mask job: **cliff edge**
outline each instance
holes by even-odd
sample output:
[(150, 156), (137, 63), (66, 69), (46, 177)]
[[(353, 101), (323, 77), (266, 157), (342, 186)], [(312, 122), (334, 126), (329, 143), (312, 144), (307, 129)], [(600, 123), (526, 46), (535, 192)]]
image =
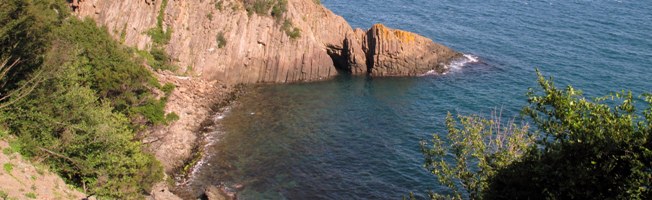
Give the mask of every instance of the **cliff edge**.
[(214, 0), (192, 1), (170, 0), (117, 0), (113, 1), (97, 0), (74, 0), (71, 4), (77, 16), (92, 18), (101, 25), (106, 26), (116, 39), (127, 45), (143, 50), (149, 50), (155, 42), (149, 32), (157, 27), (170, 37), (165, 42), (164, 49), (170, 56), (170, 61), (181, 67), (180, 71), (191, 71), (207, 81), (216, 80), (230, 85), (240, 83), (280, 83), (317, 80), (331, 77), (339, 73), (368, 74), (375, 76), (406, 76), (422, 74), (432, 70), (440, 72), (445, 71), (445, 65), (460, 54), (429, 39), (410, 32), (390, 29), (380, 24), (375, 25), (369, 30), (354, 29), (343, 19), (313, 0)]

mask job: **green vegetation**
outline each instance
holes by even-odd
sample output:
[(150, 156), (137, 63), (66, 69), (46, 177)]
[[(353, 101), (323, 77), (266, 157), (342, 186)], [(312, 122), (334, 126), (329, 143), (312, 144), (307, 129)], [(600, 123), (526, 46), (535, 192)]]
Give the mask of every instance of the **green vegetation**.
[(125, 23), (122, 30), (121, 29), (120, 36), (120, 42), (123, 43), (126, 41), (127, 27), (127, 23)]
[(320, 0), (313, 0), (314, 3), (320, 5), (321, 4)]
[(12, 163), (5, 163), (4, 165), (3, 163), (3, 168), (6, 173), (11, 174), (14, 166)]
[(207, 14), (206, 17), (210, 20), (212, 21), (213, 19), (213, 13), (211, 12)]
[(0, 190), (0, 199), (4, 200), (8, 199), (8, 193), (4, 191)]
[(284, 15), (287, 11), (287, 4), (288, 4), (287, 0), (244, 0), (245, 5), (245, 9), (250, 15), (254, 13), (261, 16), (271, 16), (275, 18), (279, 21), (284, 17)]
[(219, 9), (217, 10), (221, 11), (223, 10), (223, 3), (225, 3), (221, 0), (214, 0), (213, 5), (214, 3), (215, 9)]
[(218, 48), (222, 48), (226, 46), (227, 42), (225, 36), (224, 38), (224, 34), (221, 30), (216, 36), (216, 40)]
[[(167, 54), (164, 49), (165, 45), (167, 45), (171, 37), (172, 31), (170, 27), (163, 29), (163, 24), (165, 12), (165, 8), (167, 7), (168, 0), (162, 0), (161, 6), (157, 18), (157, 26), (153, 28), (148, 31), (148, 35), (151, 37), (154, 44), (151, 48), (149, 53), (138, 50), (136, 50), (139, 55), (146, 60), (149, 65), (155, 70), (165, 70), (174, 71), (178, 70), (178, 67), (171, 64)], [(206, 16), (212, 21), (212, 13), (210, 13)]]
[[(250, 16), (254, 13), (261, 16), (271, 16), (275, 18), (277, 22), (283, 22), (280, 28), (292, 39), (298, 39), (301, 35), (301, 29), (294, 27), (291, 21), (285, 18), (285, 14), (287, 11), (287, 7), (288, 3), (287, 0), (249, 0), (245, 1), (245, 8)], [(316, 3), (320, 3), (318, 0)]]
[[(140, 142), (134, 135), (143, 128), (174, 117), (167, 117), (163, 111), (167, 97), (157, 98), (152, 91), (159, 89), (171, 92), (174, 87), (160, 85), (148, 70), (141, 66), (130, 49), (123, 47), (110, 37), (106, 29), (97, 27), (93, 21), (69, 17), (66, 2), (55, 0), (9, 0), (0, 6), (0, 23), (7, 25), (0, 28), (0, 72), (0, 127), (4, 127), (16, 138), (10, 142), (11, 149), (22, 154), (29, 159), (39, 160), (69, 183), (101, 198), (116, 199), (138, 199), (162, 178), (162, 168), (152, 155), (143, 152)], [(158, 25), (163, 25), (161, 16)]]
[(282, 26), (282, 30), (292, 39), (296, 39), (300, 37), (301, 35), (301, 30), (298, 28), (293, 26), (292, 22), (289, 20), (285, 20)]
[(14, 151), (10, 148), (5, 148), (2, 150), (3, 154), (8, 156), (14, 153)]
[[(438, 177), (440, 182), (452, 190), (453, 196), (446, 197), (456, 199), (525, 199), (534, 198), (557, 199), (648, 199), (652, 193), (652, 109), (652, 95), (642, 95), (648, 107), (641, 112), (635, 109), (635, 100), (630, 92), (623, 92), (589, 100), (582, 96), (582, 92), (569, 86), (564, 89), (556, 88), (551, 79), (546, 79), (539, 73), (538, 81), (542, 91), (531, 89), (527, 94), (529, 105), (522, 111), (537, 128), (534, 132), (527, 131), (527, 125), (517, 125), (512, 122), (502, 126), (508, 129), (498, 129), (496, 120), (485, 120), (478, 117), (460, 117), (461, 130), (450, 115), (447, 120), (448, 136), (445, 140), (434, 135), (431, 147), (426, 147), (426, 142), (422, 143), (422, 151), (426, 159), (425, 167)], [(455, 160), (454, 165), (443, 163), (446, 155), (452, 155)], [(446, 196), (430, 193), (431, 199), (439, 199)]]
[[(477, 116), (460, 116), (456, 119), (449, 113), (446, 119), (446, 125), (448, 132), (446, 143), (437, 134), (433, 135), (432, 146), (428, 148), (428, 143), (422, 140), (421, 150), (425, 156), (425, 166), (432, 174), (436, 175), (440, 182), (452, 190), (454, 196), (444, 196), (434, 193), (428, 194), (434, 199), (462, 199), (467, 195), (472, 199), (478, 199), (488, 186), (487, 180), (495, 175), (498, 170), (510, 164), (522, 156), (525, 151), (534, 143), (534, 138), (528, 132), (528, 126), (518, 126), (512, 123), (504, 124), (498, 116), (488, 120)], [(449, 164), (445, 159), (450, 152), (454, 158), (453, 164)]]
[(35, 193), (31, 192), (27, 193), (25, 193), (25, 197), (32, 199), (36, 199), (37, 197)]
[(172, 31), (170, 27), (168, 27), (165, 29), (163, 28), (163, 24), (165, 12), (165, 8), (167, 7), (168, 0), (162, 0), (161, 6), (157, 17), (157, 26), (151, 29), (147, 32), (152, 39), (154, 43), (160, 45), (164, 45), (168, 43), (171, 38)]

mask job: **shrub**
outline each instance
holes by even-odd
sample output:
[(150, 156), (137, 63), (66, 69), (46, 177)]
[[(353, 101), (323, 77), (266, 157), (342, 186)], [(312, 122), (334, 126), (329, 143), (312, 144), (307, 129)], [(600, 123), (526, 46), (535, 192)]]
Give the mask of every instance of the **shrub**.
[(172, 31), (169, 27), (166, 29), (163, 28), (163, 24), (165, 12), (165, 8), (167, 7), (168, 0), (162, 0), (161, 6), (159, 12), (157, 16), (157, 22), (156, 27), (155, 27), (151, 29), (147, 32), (150, 37), (151, 37), (153, 42), (158, 45), (163, 45), (168, 43), (171, 38)]
[(551, 79), (546, 79), (539, 73), (538, 81), (543, 91), (529, 90), (528, 95), (529, 104), (523, 111), (543, 133), (539, 142), (542, 148), (535, 149), (520, 161), (502, 170), (491, 180), (487, 196), (491, 198), (520, 198), (538, 196), (545, 198), (562, 199), (576, 198), (581, 199), (648, 199), (652, 193), (652, 143), (651, 139), (652, 97), (644, 95), (649, 107), (642, 113), (637, 113), (634, 99), (631, 92), (623, 92), (589, 100), (582, 96), (582, 92), (569, 86), (565, 89), (557, 89)]
[(212, 21), (213, 17), (213, 13), (211, 12), (212, 13), (208, 13), (206, 16), (208, 19)]
[(216, 39), (218, 48), (222, 48), (226, 46), (227, 42), (225, 36), (224, 38), (224, 33), (220, 31), (216, 36)]
[[(493, 141), (491, 134), (477, 134), (492, 129), (490, 124), (471, 118), (461, 118), (463, 129), (457, 130), (449, 115), (447, 122), (449, 133), (450, 146), (444, 146), (444, 142), (435, 135), (433, 140), (434, 146), (422, 150), (426, 159), (425, 166), (454, 192), (454, 198), (489, 199), (528, 199), (532, 198), (551, 199), (649, 199), (652, 193), (652, 95), (642, 95), (649, 107), (639, 113), (635, 108), (636, 103), (631, 92), (622, 92), (589, 100), (582, 96), (582, 92), (569, 86), (562, 90), (555, 87), (551, 78), (546, 80), (537, 70), (539, 84), (542, 91), (530, 89), (527, 95), (529, 104), (522, 111), (537, 128), (535, 132), (536, 144), (530, 144), (511, 137), (506, 141), (517, 145), (506, 149), (510, 151), (486, 151), (489, 147), (485, 141)], [(449, 155), (453, 155), (456, 165), (448, 164), (444, 159)], [(431, 194), (432, 199), (442, 197), (437, 194)], [(459, 186), (467, 190), (460, 193)], [(508, 153), (514, 150), (525, 153)]]
[(221, 0), (216, 0), (213, 2), (216, 10), (217, 9), (220, 11), (224, 10), (223, 9), (223, 1)]
[[(494, 176), (496, 172), (520, 158), (530, 148), (534, 141), (534, 137), (528, 133), (528, 125), (518, 126), (511, 122), (504, 124), (498, 116), (489, 120), (476, 116), (457, 116), (461, 125), (458, 129), (458, 121), (449, 113), (446, 119), (446, 125), (448, 132), (445, 140), (441, 139), (438, 134), (434, 134), (431, 145), (425, 141), (421, 141), (421, 151), (424, 155), (425, 159), (424, 165), (432, 174), (436, 176), (439, 182), (452, 190), (453, 195), (445, 198), (450, 199), (479, 199), (488, 186), (487, 180)], [(445, 196), (435, 193), (429, 193), (431, 199), (441, 199)], [(454, 162), (447, 162), (451, 154)]]
[(37, 197), (35, 193), (31, 192), (28, 193), (27, 194), (26, 192), (25, 197), (32, 199), (36, 199)]
[(291, 39), (296, 39), (300, 37), (301, 35), (301, 31), (299, 28), (293, 27), (292, 22), (289, 20), (285, 20), (281, 28)]
[(172, 112), (166, 115), (166, 123), (168, 123), (176, 121), (180, 119), (180, 117), (174, 112)]
[[(154, 183), (161, 179), (162, 168), (152, 155), (143, 152), (140, 144), (135, 138), (135, 125), (130, 121), (144, 114), (137, 112), (132, 112), (133, 108), (151, 104), (151, 88), (161, 86), (148, 70), (144, 68), (133, 59), (133, 54), (113, 40), (105, 29), (97, 27), (92, 20), (80, 20), (68, 17), (65, 2), (45, 0), (41, 1), (11, 1), (0, 6), (0, 21), (11, 25), (1, 27), (2, 31), (9, 27), (18, 31), (35, 29), (33, 33), (16, 35), (16, 40), (5, 40), (4, 32), (0, 32), (0, 40), (14, 42), (34, 40), (30, 36), (37, 35), (38, 48), (46, 48), (42, 50), (34, 49), (33, 53), (39, 61), (29, 66), (43, 74), (42, 84), (35, 86), (32, 92), (26, 93), (24, 98), (9, 98), (17, 102), (0, 110), (1, 124), (11, 133), (16, 135), (16, 139), (10, 142), (11, 148), (29, 158), (39, 159), (68, 182), (78, 187), (87, 189), (86, 194), (97, 194), (100, 198), (119, 199), (130, 199), (141, 198), (142, 192), (148, 191)], [(16, 6), (18, 11), (19, 18), (6, 18), (5, 9)], [(2, 56), (19, 57), (24, 54), (16, 52), (2, 53)], [(10, 43), (14, 46), (29, 45), (18, 43)], [(162, 110), (162, 105), (155, 108)], [(30, 22), (31, 18), (39, 20)]]
[(11, 174), (13, 170), (14, 165), (11, 163), (5, 163), (3, 166), (4, 171), (9, 174)]
[(166, 97), (169, 96), (176, 87), (174, 84), (170, 83), (168, 83), (164, 84), (161, 88), (161, 92), (162, 91), (165, 93)]

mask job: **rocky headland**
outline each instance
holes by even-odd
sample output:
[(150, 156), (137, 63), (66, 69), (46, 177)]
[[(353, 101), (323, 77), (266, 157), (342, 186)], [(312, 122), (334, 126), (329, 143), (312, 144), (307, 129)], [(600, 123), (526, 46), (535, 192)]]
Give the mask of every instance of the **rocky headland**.
[[(354, 29), (341, 17), (333, 13), (315, 0), (203, 0), (193, 1), (171, 0), (74, 0), (69, 3), (79, 18), (92, 18), (101, 26), (105, 26), (115, 39), (126, 45), (142, 50), (149, 50), (154, 47), (161, 47), (168, 54), (169, 62), (181, 67), (176, 73), (193, 74), (193, 76), (178, 76), (171, 73), (159, 73), (159, 81), (176, 84), (177, 88), (173, 93), (166, 107), (166, 112), (176, 112), (181, 119), (166, 127), (158, 127), (146, 134), (144, 143), (149, 144), (151, 150), (162, 163), (169, 174), (182, 167), (193, 155), (199, 141), (197, 133), (201, 127), (201, 123), (213, 114), (211, 107), (225, 100), (225, 95), (233, 85), (243, 83), (287, 83), (327, 79), (341, 73), (375, 76), (414, 76), (430, 72), (445, 73), (447, 64), (463, 55), (424, 37), (410, 32), (388, 28), (379, 23), (367, 30)], [(159, 31), (158, 36), (165, 39), (157, 38), (151, 31)], [(167, 189), (156, 188), (153, 194)]]

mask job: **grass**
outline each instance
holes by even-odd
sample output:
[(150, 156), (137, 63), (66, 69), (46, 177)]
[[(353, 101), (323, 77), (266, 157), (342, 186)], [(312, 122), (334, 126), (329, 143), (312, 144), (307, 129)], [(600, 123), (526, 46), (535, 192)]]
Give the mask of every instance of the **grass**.
[(169, 26), (168, 28), (164, 30), (163, 27), (163, 23), (164, 19), (165, 9), (167, 6), (168, 0), (162, 0), (161, 8), (160, 9), (157, 18), (157, 24), (155, 28), (150, 29), (147, 33), (152, 39), (155, 44), (162, 45), (167, 44), (171, 38), (171, 33), (172, 31)]
[(25, 193), (25, 196), (28, 198), (32, 199), (36, 199), (37, 197), (35, 193), (31, 192), (27, 193)]
[(12, 163), (5, 163), (3, 166), (4, 171), (8, 173), (9, 174), (11, 174), (13, 170), (14, 166)]
[(14, 151), (9, 147), (7, 148), (5, 148), (2, 150), (3, 154), (8, 156), (14, 153)]

